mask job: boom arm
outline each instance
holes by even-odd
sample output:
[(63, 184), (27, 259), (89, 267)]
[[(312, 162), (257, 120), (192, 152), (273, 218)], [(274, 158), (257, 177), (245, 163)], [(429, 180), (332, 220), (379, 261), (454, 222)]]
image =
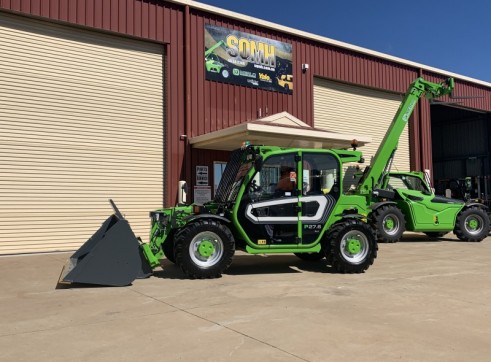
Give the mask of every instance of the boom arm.
[(419, 99), (424, 95), (429, 99), (440, 97), (451, 93), (455, 85), (453, 78), (449, 78), (445, 81), (441, 83), (434, 83), (427, 81), (422, 78), (417, 78), (409, 87), (403, 100), (377, 151), (370, 164), (365, 171), (357, 186), (357, 192), (361, 194), (368, 194), (375, 189), (382, 187), (384, 178), (390, 170), (393, 158), (398, 145), (399, 139)]

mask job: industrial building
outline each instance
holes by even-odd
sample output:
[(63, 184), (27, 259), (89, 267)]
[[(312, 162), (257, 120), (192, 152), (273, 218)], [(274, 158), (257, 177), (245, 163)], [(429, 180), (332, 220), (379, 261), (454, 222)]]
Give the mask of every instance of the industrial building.
[(148, 210), (177, 203), (180, 179), (189, 185), (188, 200), (205, 201), (211, 198), (230, 151), (246, 140), (252, 143), (349, 148), (353, 138), (358, 139), (368, 161), (378, 146), (409, 84), (418, 76), (437, 83), (453, 76), (456, 80), (456, 99), (444, 98), (431, 104), (424, 100), (419, 103), (401, 140), (394, 165), (398, 170), (429, 170), (436, 188), (448, 189), (450, 181), (467, 180), (475, 197), (487, 199), (490, 192), (491, 84), (478, 80), (189, 0), (158, 1), (154, 0), (3, 0), (0, 6), (0, 254), (43, 252), (75, 249), (89, 237), (111, 211), (107, 200), (112, 197), (126, 215), (136, 233), (146, 240), (148, 231)]

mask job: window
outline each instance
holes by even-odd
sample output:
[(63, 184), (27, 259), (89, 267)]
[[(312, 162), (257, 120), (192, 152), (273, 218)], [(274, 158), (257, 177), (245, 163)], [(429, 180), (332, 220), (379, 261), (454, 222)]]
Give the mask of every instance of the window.
[(401, 178), (391, 176), (388, 188), (391, 189), (408, 189), (408, 188)]
[(224, 171), (227, 164), (228, 163), (224, 162), (215, 161), (214, 164), (214, 178), (213, 176), (214, 182), (214, 194), (216, 194), (217, 189)]
[(339, 192), (339, 164), (337, 160), (333, 155), (324, 153), (304, 153), (303, 156), (302, 192), (304, 195), (313, 194), (328, 194), (332, 192)]
[(390, 189), (404, 189), (415, 190), (423, 192), (430, 192), (430, 191), (425, 182), (420, 178), (415, 176), (409, 175), (401, 175), (391, 174), (388, 187)]
[(257, 173), (254, 179), (256, 185), (260, 187), (260, 197), (262, 200), (277, 197), (292, 196), (293, 192), (296, 188), (297, 177), (296, 169), (295, 154), (285, 154), (273, 156), (264, 161), (261, 171)]

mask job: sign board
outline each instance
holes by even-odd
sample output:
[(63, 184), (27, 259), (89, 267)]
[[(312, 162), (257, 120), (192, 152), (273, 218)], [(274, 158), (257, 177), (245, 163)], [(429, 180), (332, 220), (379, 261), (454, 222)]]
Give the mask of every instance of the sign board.
[(211, 186), (195, 186), (194, 189), (194, 203), (201, 204), (203, 204), (209, 201), (211, 201)]
[(196, 166), (196, 185), (199, 186), (206, 186), (209, 184), (208, 171), (208, 166)]
[(286, 43), (239, 31), (212, 25), (205, 23), (205, 69), (206, 79), (216, 81), (292, 94), (293, 90), (292, 49), (291, 44)]

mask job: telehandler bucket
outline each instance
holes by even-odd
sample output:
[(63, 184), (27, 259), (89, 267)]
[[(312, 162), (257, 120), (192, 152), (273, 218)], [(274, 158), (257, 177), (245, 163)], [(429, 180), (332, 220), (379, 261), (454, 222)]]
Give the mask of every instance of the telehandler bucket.
[(123, 286), (131, 284), (135, 279), (148, 277), (152, 271), (140, 248), (140, 244), (129, 225), (112, 200), (109, 200), (115, 212), (102, 225), (99, 230), (78, 249), (69, 259), (62, 270), (58, 283), (63, 284), (79, 283), (112, 286)]

